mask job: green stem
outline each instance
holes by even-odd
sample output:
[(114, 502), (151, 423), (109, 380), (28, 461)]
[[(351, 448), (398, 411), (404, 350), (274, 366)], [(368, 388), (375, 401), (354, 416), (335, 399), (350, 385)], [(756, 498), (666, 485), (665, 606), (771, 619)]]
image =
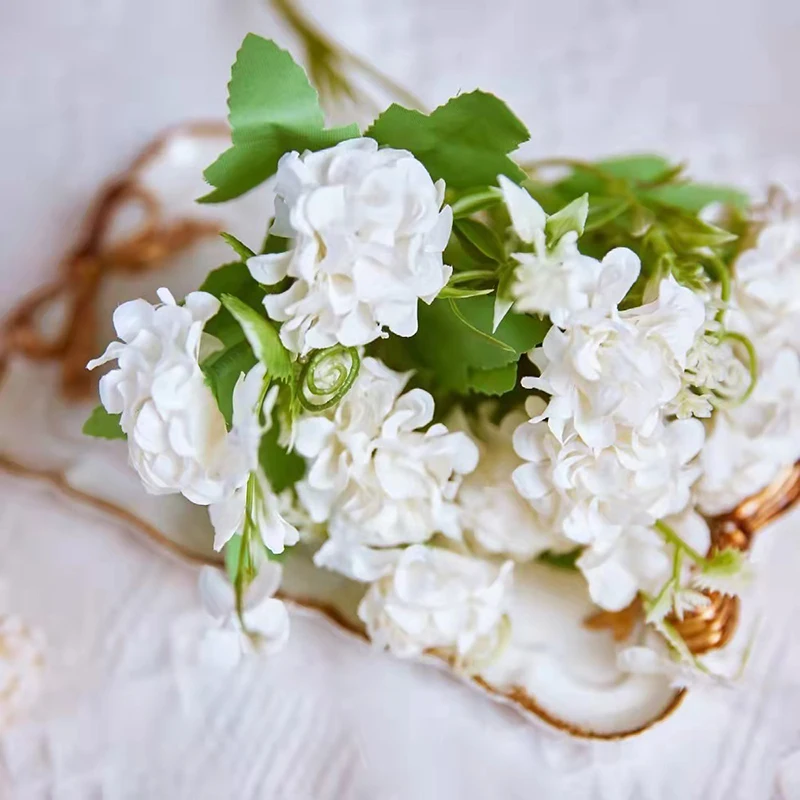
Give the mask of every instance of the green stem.
[(669, 526), (661, 520), (655, 522), (654, 527), (665, 539), (665, 540), (684, 552), (694, 561), (701, 566), (706, 566), (709, 562), (707, 558), (703, 556), (688, 544)]
[(252, 473), (247, 480), (245, 515), (236, 576), (234, 583), (237, 615), (244, 633), (249, 635), (244, 618), (244, 596), (252, 579), (253, 567), (252, 563), (250, 541), (253, 524), (251, 511), (254, 503), (255, 487), (255, 477)]

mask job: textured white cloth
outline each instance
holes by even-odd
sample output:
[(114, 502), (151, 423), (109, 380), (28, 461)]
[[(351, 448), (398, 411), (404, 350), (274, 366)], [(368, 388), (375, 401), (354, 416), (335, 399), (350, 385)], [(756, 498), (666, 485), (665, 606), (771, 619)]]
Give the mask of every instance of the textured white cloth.
[[(502, 798), (684, 798), (688, 800), (800, 798), (800, 666), (797, 513), (763, 535), (765, 615), (754, 656), (740, 691), (694, 691), (673, 718), (638, 739), (617, 743), (582, 743), (541, 730), (439, 672), (376, 653), (305, 613), (292, 613), (292, 642), (280, 656), (243, 664), (232, 679), (173, 667), (171, 632), (180, 616), (198, 607), (194, 571), (143, 545), (115, 523), (19, 478), (0, 478), (0, 570), (11, 588), (15, 610), (45, 629), (50, 646), (49, 689), (32, 720), (0, 736), (0, 798), (12, 800), (212, 800), (432, 800)], [(799, 67), (800, 6), (790, 0), (680, 0), (659, 4), (628, 0), (506, 0), (451, 3), (308, 0), (308, 6), (331, 31), (433, 104), (477, 85), (501, 95), (529, 125), (534, 139), (526, 154), (592, 156), (618, 151), (658, 149), (690, 162), (699, 177), (732, 180), (756, 189), (777, 178), (800, 190), (800, 87), (794, 79)], [(187, 119), (222, 115), (229, 64), (245, 31), (283, 35), (258, 0), (23, 1), (0, 3), (0, 146), (5, 158), (0, 206), (0, 312), (51, 274), (98, 184), (161, 127)]]

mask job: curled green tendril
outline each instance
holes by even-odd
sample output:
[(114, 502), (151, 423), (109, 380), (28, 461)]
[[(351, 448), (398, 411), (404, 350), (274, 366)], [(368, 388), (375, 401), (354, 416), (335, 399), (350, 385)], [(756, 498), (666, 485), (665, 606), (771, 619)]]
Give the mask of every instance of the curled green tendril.
[[(300, 380), (299, 402), (306, 410), (317, 412), (326, 410), (334, 406), (347, 394), (358, 374), (360, 367), (360, 357), (356, 348), (337, 345), (330, 348), (313, 351), (301, 369)], [(349, 365), (341, 358), (349, 359)], [(317, 401), (311, 398), (325, 398)]]
[(719, 336), (720, 345), (727, 341), (733, 341), (739, 343), (745, 350), (748, 356), (748, 369), (750, 380), (748, 387), (740, 396), (736, 397), (717, 396), (715, 405), (720, 408), (732, 408), (740, 405), (747, 401), (755, 388), (758, 378), (758, 357), (752, 341), (746, 335), (733, 331), (726, 331)]

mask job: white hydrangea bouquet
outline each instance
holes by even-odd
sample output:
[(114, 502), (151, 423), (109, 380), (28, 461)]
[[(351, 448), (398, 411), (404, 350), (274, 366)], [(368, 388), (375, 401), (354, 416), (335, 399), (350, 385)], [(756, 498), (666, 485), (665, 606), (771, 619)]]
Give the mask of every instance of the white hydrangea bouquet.
[[(200, 581), (208, 605), (220, 622), (213, 639), (234, 661), (240, 651), (278, 648), (288, 638), (289, 615), (275, 591), (300, 551), (313, 560), (312, 582), (327, 586), (332, 572), (356, 590), (355, 614), (373, 643), (403, 657), (438, 657), (480, 684), (572, 729), (610, 735), (626, 732), (674, 706), (673, 683), (716, 673), (681, 631), (683, 621), (743, 586), (749, 569), (742, 550), (715, 546), (707, 521), (772, 483), (800, 454), (800, 216), (778, 200), (759, 216), (737, 190), (689, 182), (681, 168), (653, 155), (589, 163), (556, 159), (523, 167), (508, 157), (530, 134), (501, 100), (480, 90), (457, 96), (428, 115), (392, 104), (363, 134), (356, 125), (326, 129), (316, 93), (288, 53), (251, 34), (238, 54), (228, 89), (232, 145), (204, 174), (213, 189), (201, 202), (224, 203), (270, 180), (276, 201), (264, 243), (227, 238), (236, 256), (180, 302), (163, 288), (156, 306), (141, 298), (120, 305), (113, 318), (118, 340), (89, 369), (115, 362), (100, 380), (100, 400), (84, 431), (93, 436), (127, 439), (130, 463), (152, 495), (180, 494), (207, 509), (231, 579), (207, 570)], [(558, 595), (582, 596), (572, 616), (594, 611), (602, 625), (627, 620), (619, 644), (597, 631), (580, 633), (603, 640), (600, 673), (614, 660), (613, 714), (576, 678), (572, 683), (553, 652), (576, 637)]]

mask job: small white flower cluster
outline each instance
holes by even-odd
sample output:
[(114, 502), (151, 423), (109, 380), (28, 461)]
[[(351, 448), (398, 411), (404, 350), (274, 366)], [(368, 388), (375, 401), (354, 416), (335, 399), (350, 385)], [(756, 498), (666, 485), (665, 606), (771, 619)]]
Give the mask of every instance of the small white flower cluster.
[(285, 253), (261, 255), (249, 259), (248, 266), (254, 278), (264, 285), (274, 285), (286, 278), (294, 279), (290, 287), (280, 294), (268, 294), (264, 302), (271, 319), (282, 322), (281, 339), (288, 349), (301, 354), (338, 343), (348, 346), (364, 345), (380, 337), (384, 327), (400, 336), (411, 336), (416, 332), (418, 299), (431, 303), (453, 273), (441, 257), (452, 229), (452, 210), (444, 205), (444, 181), (433, 182), (425, 167), (407, 151), (381, 147), (371, 138), (356, 138), (318, 152), (288, 153), (279, 161), (276, 182), (276, 217), (270, 233), (291, 239), (293, 245)]
[(45, 646), (42, 633), (27, 626), (19, 616), (0, 612), (0, 732), (17, 720), (28, 711), (40, 694), (45, 662), (44, 656)]
[(744, 404), (717, 412), (709, 424), (707, 442), (702, 454), (703, 476), (698, 485), (698, 500), (703, 511), (712, 514), (728, 511), (748, 496), (767, 486), (779, 473), (800, 458), (800, 207), (779, 195), (774, 197), (754, 246), (741, 254), (734, 266), (733, 305), (728, 317), (728, 326), (750, 337), (758, 356), (759, 372), (755, 390)]
[[(551, 396), (547, 404), (533, 396), (526, 406), (531, 420), (519, 426), (514, 436), (514, 448), (525, 463), (513, 472), (515, 487), (548, 526), (571, 542), (586, 547), (577, 563), (587, 578), (592, 599), (603, 608), (616, 611), (628, 605), (640, 590), (654, 590), (669, 576), (669, 555), (662, 538), (650, 528), (657, 519), (681, 511), (689, 502), (698, 470), (691, 462), (703, 446), (703, 425), (695, 419), (666, 422), (666, 408), (681, 390), (689, 352), (705, 322), (703, 299), (670, 278), (662, 281), (655, 301), (623, 312), (616, 308), (640, 273), (639, 257), (627, 249), (616, 249), (601, 262), (583, 257), (563, 261), (552, 279), (583, 288), (579, 294), (567, 290), (552, 296), (565, 298), (569, 305), (543, 307), (555, 322), (540, 347), (529, 354), (541, 376), (523, 379), (523, 385)], [(529, 231), (542, 227), (542, 210), (525, 191), (506, 183), (503, 188), (516, 232), (524, 242), (533, 239)], [(526, 267), (548, 276), (548, 263), (530, 263)]]

